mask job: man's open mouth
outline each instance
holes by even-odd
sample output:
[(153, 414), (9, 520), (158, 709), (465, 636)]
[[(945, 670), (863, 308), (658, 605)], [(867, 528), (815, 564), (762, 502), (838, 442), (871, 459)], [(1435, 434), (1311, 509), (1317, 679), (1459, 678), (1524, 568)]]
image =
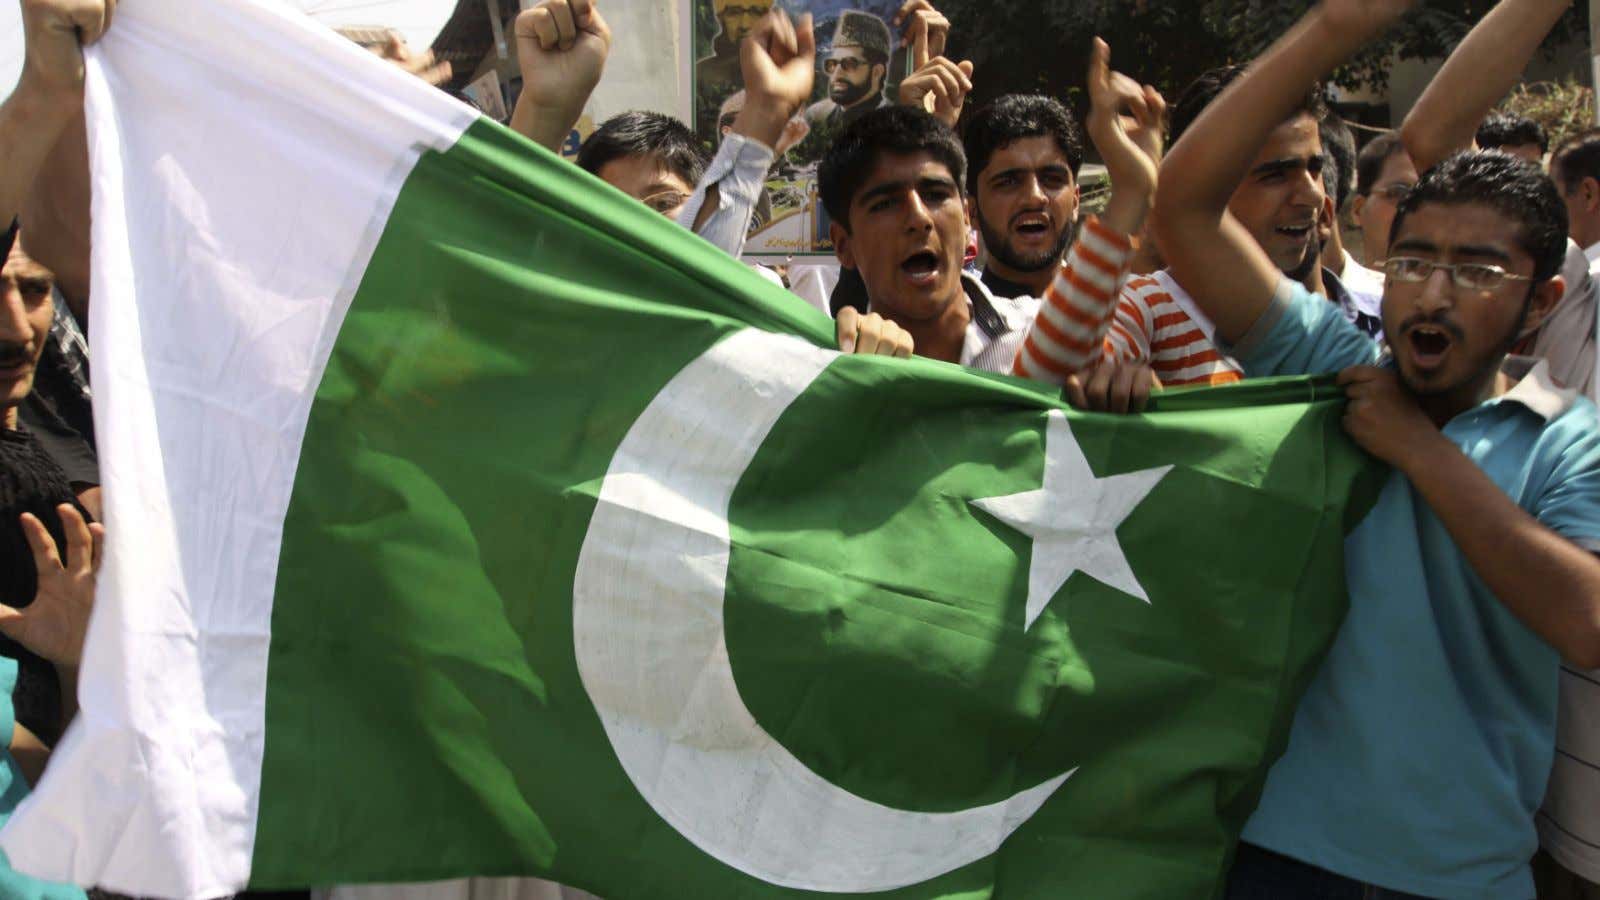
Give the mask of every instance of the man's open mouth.
[(1417, 325), (1410, 329), (1406, 334), (1412, 358), (1418, 367), (1424, 369), (1435, 369), (1441, 366), (1453, 346), (1454, 337), (1447, 329), (1431, 325)]
[(1275, 229), (1277, 233), (1297, 240), (1303, 240), (1308, 238), (1315, 223), (1308, 223), (1303, 225), (1287, 226), (1282, 226)]
[(1036, 214), (1019, 217), (1014, 224), (1014, 231), (1022, 237), (1043, 237), (1048, 235), (1051, 229), (1050, 221), (1046, 216)]
[(932, 251), (921, 251), (908, 257), (902, 262), (901, 267), (913, 284), (921, 286), (930, 284), (937, 279), (939, 272), (939, 258)]

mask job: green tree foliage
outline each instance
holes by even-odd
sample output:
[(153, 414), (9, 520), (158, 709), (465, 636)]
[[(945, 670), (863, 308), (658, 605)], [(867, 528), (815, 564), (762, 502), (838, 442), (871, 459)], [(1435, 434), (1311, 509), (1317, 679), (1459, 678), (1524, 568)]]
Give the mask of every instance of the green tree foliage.
[(1552, 150), (1568, 139), (1595, 126), (1595, 100), (1593, 91), (1587, 86), (1570, 79), (1559, 82), (1537, 82), (1518, 85), (1500, 106), (1500, 110), (1526, 116), (1540, 123), (1546, 130)]
[[(971, 60), (978, 66), (974, 100), (979, 103), (1008, 92), (1037, 91), (1081, 103), (1082, 80), (1091, 38), (1097, 33), (1111, 43), (1115, 67), (1161, 89), (1170, 101), (1199, 73), (1223, 64), (1248, 62), (1313, 6), (1312, 0), (935, 0), (953, 24), (950, 55)], [(1369, 48), (1334, 76), (1341, 85), (1384, 87), (1391, 58), (1442, 58), (1494, 4), (1494, 0), (1428, 0), (1380, 43)], [(1587, 4), (1579, 2), (1546, 42), (1546, 51), (1588, 30)]]

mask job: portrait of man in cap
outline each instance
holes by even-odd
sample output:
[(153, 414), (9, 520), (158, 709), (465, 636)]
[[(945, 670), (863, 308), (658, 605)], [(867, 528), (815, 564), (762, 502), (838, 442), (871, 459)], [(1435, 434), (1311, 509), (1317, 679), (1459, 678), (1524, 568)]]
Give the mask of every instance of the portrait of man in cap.
[(842, 128), (858, 117), (873, 109), (892, 105), (885, 92), (892, 45), (890, 30), (881, 18), (865, 12), (849, 10), (840, 13), (830, 50), (823, 61), (823, 74), (826, 78), (828, 97), (810, 106), (805, 114), (809, 124), (832, 132)]

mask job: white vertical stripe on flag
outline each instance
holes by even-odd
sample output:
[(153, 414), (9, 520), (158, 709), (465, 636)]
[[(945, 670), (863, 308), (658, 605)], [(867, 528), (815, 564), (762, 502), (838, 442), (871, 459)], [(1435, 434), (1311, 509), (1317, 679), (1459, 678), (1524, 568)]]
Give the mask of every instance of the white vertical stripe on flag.
[(82, 711), (40, 786), (0, 836), (0, 845), (20, 871), (136, 895), (210, 897), (238, 890), (249, 878), (259, 799), (270, 622), (282, 528), (309, 408), (339, 326), (403, 180), (424, 149), (450, 147), (473, 118), (471, 110), (300, 17), (252, 0), (127, 0), (102, 43), (89, 54), (86, 101), (94, 182), (91, 337), (109, 545), (81, 678)]

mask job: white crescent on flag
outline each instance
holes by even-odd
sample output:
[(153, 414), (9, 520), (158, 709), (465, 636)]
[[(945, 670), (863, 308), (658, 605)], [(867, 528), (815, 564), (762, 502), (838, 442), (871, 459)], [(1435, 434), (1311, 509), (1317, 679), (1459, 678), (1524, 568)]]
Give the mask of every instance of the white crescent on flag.
[(992, 804), (935, 814), (892, 808), (849, 792), (812, 771), (760, 725), (741, 698), (732, 672), (724, 630), (724, 606), (731, 549), (728, 511), (737, 483), (781, 415), (838, 355), (789, 336), (745, 329), (720, 341), (665, 385), (631, 428), (609, 466), (578, 561), (573, 593), (574, 643), (580, 676), (620, 762), (637, 790), (657, 813), (698, 848), (737, 870), (780, 886), (833, 893), (865, 893), (918, 884), (993, 854), (1076, 770), (1068, 771)]

